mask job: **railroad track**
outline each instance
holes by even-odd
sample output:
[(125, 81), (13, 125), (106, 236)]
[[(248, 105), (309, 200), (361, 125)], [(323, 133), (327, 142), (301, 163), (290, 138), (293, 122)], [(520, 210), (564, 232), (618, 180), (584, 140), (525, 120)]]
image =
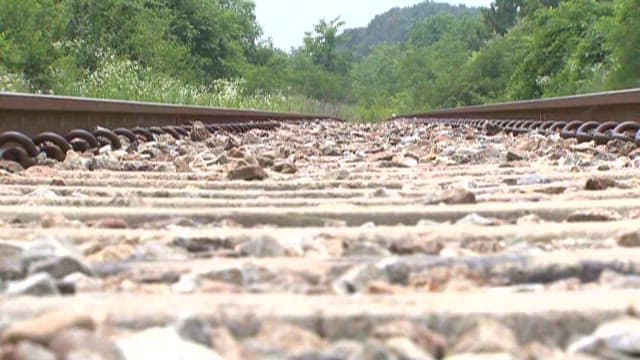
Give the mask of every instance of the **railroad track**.
[[(609, 94), (567, 99), (566, 117), (541, 115), (546, 105), (561, 113), (557, 100), (487, 107), (408, 115), (382, 124), (353, 124), (297, 114), (227, 113), (217, 118), (214, 110), (181, 108), (179, 121), (174, 108), (145, 110), (146, 104), (89, 103), (73, 98), (74, 110), (65, 109), (76, 122), (61, 124), (61, 104), (48, 98), (29, 97), (31, 109), (0, 101), (5, 157), (0, 167), (0, 359), (23, 359), (35, 354), (44, 359), (236, 359), (632, 359), (640, 353), (638, 309), (640, 289), (640, 153), (632, 125), (619, 125), (639, 120), (617, 108), (620, 119), (613, 127), (588, 126), (603, 106), (634, 108), (623, 91), (624, 107)], [(69, 144), (61, 145), (51, 137), (38, 141), (41, 132), (57, 133)], [(26, 127), (31, 116), (47, 120), (48, 126)], [(81, 128), (95, 138), (72, 135), (67, 134)], [(115, 134), (94, 133), (99, 125)], [(15, 131), (24, 134), (24, 141), (13, 137)], [(199, 136), (191, 136), (198, 128), (207, 130)], [(591, 138), (579, 137), (579, 128)], [(530, 116), (515, 117), (514, 110)], [(130, 129), (134, 136), (116, 130)]]
[(559, 133), (562, 138), (575, 138), (581, 142), (593, 141), (599, 145), (605, 144), (614, 139), (635, 143), (640, 146), (640, 89), (628, 90), (577, 96), (564, 97), (542, 100), (525, 101), (492, 105), (475, 106), (463, 108), (439, 110), (427, 113), (419, 113), (403, 115), (395, 118), (412, 118), (427, 122), (458, 126), (463, 124), (479, 128), (486, 129), (490, 132), (503, 131), (514, 134), (523, 134), (534, 132), (544, 135)]
[[(320, 119), (327, 117), (316, 115), (206, 108), (171, 105), (51, 96), (40, 96), (5, 93), (0, 93), (0, 131), (7, 130), (0, 133), (0, 158), (20, 163), (25, 168), (37, 163), (36, 157), (40, 155), (63, 162), (69, 150), (84, 152), (90, 150), (96, 152), (102, 147), (108, 146), (113, 150), (121, 150), (123, 140), (129, 145), (153, 141), (155, 136), (168, 135), (176, 139), (188, 137), (205, 137), (212, 133), (221, 132), (241, 133), (254, 129), (272, 130), (280, 124), (276, 121)], [(200, 128), (194, 130), (194, 124), (200, 124)]]

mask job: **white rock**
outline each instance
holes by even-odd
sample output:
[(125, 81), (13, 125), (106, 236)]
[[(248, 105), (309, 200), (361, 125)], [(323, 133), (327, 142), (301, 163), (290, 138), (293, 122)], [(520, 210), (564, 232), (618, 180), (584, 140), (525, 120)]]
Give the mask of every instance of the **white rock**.
[(87, 170), (88, 159), (83, 158), (78, 155), (75, 151), (69, 150), (66, 155), (65, 160), (58, 166), (61, 168), (67, 170)]
[(377, 280), (387, 281), (388, 279), (386, 271), (384, 269), (374, 265), (368, 264), (361, 264), (353, 267), (333, 282), (332, 286), (335, 292), (342, 295), (363, 292), (370, 281), (379, 281)]
[(447, 357), (443, 360), (515, 360), (515, 357), (507, 353), (489, 353), (477, 354), (465, 353), (463, 354), (459, 354)]
[(145, 360), (149, 359), (160, 360), (224, 360), (216, 352), (201, 345), (191, 342), (182, 339), (174, 329), (170, 327), (164, 328), (151, 328), (136, 334), (125, 336), (116, 340), (116, 344), (124, 356), (128, 360)]
[(50, 200), (57, 199), (58, 195), (53, 191), (49, 189), (45, 188), (38, 188), (33, 191), (27, 194), (26, 197), (41, 200)]
[(10, 282), (6, 294), (9, 296), (22, 296), (26, 295), (41, 296), (46, 296), (59, 295), (59, 291), (53, 278), (49, 274), (43, 273), (38, 273), (20, 281)]
[(601, 324), (592, 335), (583, 338), (571, 344), (568, 348), (568, 353), (596, 353), (603, 345), (607, 348), (621, 353), (630, 354), (636, 354), (640, 353), (640, 319), (625, 317), (616, 320)]
[(180, 277), (179, 281), (171, 285), (172, 292), (180, 294), (187, 294), (192, 293), (198, 288), (198, 284), (197, 279), (193, 274), (185, 274)]
[(486, 226), (490, 226), (495, 225), (497, 224), (495, 220), (493, 219), (486, 218), (475, 213), (472, 213), (460, 219), (455, 223), (458, 225), (467, 225)]
[(545, 184), (550, 182), (550, 180), (544, 177), (537, 174), (534, 174), (530, 175), (524, 176), (517, 180), (517, 185), (528, 185)]
[(413, 341), (405, 337), (398, 337), (389, 339), (386, 343), (386, 346), (395, 354), (401, 359), (414, 360), (433, 360), (434, 358), (429, 354), (416, 345)]
[(103, 281), (100, 279), (88, 276), (85, 274), (78, 272), (67, 275), (63, 279), (63, 283), (71, 283), (75, 285), (76, 291), (81, 292), (96, 292), (102, 290), (103, 286)]

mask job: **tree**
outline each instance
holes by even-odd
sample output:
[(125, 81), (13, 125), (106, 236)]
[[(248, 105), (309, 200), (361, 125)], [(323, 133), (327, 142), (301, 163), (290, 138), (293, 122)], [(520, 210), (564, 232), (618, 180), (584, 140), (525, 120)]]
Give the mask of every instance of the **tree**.
[(516, 27), (506, 36), (497, 36), (490, 40), (478, 51), (472, 54), (469, 60), (461, 69), (457, 77), (462, 84), (460, 88), (460, 96), (464, 101), (464, 105), (473, 105), (508, 100), (506, 90), (518, 65), (527, 52), (529, 45), (524, 36), (523, 27)]
[(101, 59), (100, 53), (112, 52), (116, 55), (139, 63), (156, 71), (169, 75), (184, 78), (189, 77), (188, 73), (193, 71), (194, 63), (189, 56), (189, 46), (178, 42), (170, 33), (172, 14), (166, 6), (159, 2), (151, 3), (141, 0), (67, 0), (69, 17), (67, 25), (66, 38), (74, 43), (73, 47), (68, 49), (73, 54), (67, 54), (76, 59), (78, 68), (93, 70), (97, 68)]
[(558, 7), (560, 0), (495, 0), (488, 9), (483, 9), (482, 12), (486, 24), (496, 33), (500, 35), (505, 35), (512, 26), (519, 20), (533, 14), (540, 8)]
[(14, 67), (17, 60), (16, 55), (15, 49), (14, 51), (14, 46), (10, 40), (6, 39), (4, 34), (0, 32), (0, 66), (9, 67)]
[(495, 0), (488, 9), (483, 9), (482, 13), (486, 23), (494, 32), (500, 35), (504, 35), (516, 22), (518, 20), (520, 9), (523, 4), (523, 0)]
[(303, 52), (312, 58), (314, 63), (320, 66), (326, 71), (336, 73), (346, 73), (347, 69), (347, 59), (344, 54), (338, 51), (337, 36), (340, 28), (346, 24), (338, 17), (328, 22), (323, 19), (314, 26), (314, 32), (305, 32)]
[(287, 69), (289, 58), (286, 53), (274, 47), (272, 43), (270, 41), (259, 44), (253, 52), (241, 71), (243, 77), (246, 81), (246, 86), (249, 93), (254, 93), (264, 92), (273, 93), (287, 88), (290, 84), (287, 80)]
[(195, 0), (163, 0), (173, 16), (171, 26), (170, 35), (176, 37), (180, 43), (189, 46), (191, 54), (202, 73), (202, 79), (206, 82), (223, 77), (234, 77), (240, 75), (240, 69), (247, 58), (255, 49), (260, 30), (254, 15), (255, 6), (252, 1), (244, 0), (213, 0), (209, 1)]
[(344, 23), (339, 17), (330, 21), (322, 20), (314, 26), (314, 31), (305, 33), (304, 44), (301, 48), (293, 52), (289, 61), (288, 82), (297, 90), (310, 97), (324, 101), (347, 101), (350, 93), (351, 82), (349, 77), (350, 65), (349, 57), (338, 49), (338, 42), (337, 35)]
[(455, 26), (456, 19), (451, 14), (444, 14), (442, 15), (438, 15), (431, 17), (424, 21), (419, 22), (412, 26), (409, 32), (409, 43), (414, 46), (419, 47), (426, 47), (439, 41), (446, 34), (450, 33)]
[(441, 15), (450, 15), (456, 18), (464, 16), (474, 17), (480, 13), (479, 8), (469, 7), (462, 5), (455, 6), (442, 2), (424, 1), (413, 6), (402, 8), (396, 7), (382, 14), (375, 16), (367, 27), (351, 29), (346, 29), (339, 37), (343, 44), (339, 47), (343, 50), (347, 50), (352, 53), (355, 59), (359, 59), (368, 55), (379, 45), (389, 45), (406, 43), (410, 36), (410, 30), (418, 23), (423, 22), (434, 16)]
[(640, 2), (637, 0), (620, 0), (616, 2), (615, 17), (615, 21), (611, 24), (614, 30), (611, 34), (611, 40), (613, 45), (616, 64), (616, 68), (611, 77), (609, 86), (616, 89), (640, 86)]
[(402, 60), (406, 50), (400, 46), (381, 45), (375, 48), (372, 53), (355, 65), (351, 74), (354, 95), (360, 108), (360, 114), (364, 119), (373, 120), (391, 116), (392, 112), (410, 111), (409, 101), (410, 96), (409, 91), (410, 87), (405, 84), (408, 80), (402, 66)]
[(593, 76), (592, 70), (600, 64), (605, 63), (611, 54), (606, 47), (605, 36), (598, 24), (603, 19), (612, 16), (610, 5), (593, 0), (575, 0), (562, 3), (558, 8), (539, 10), (523, 24), (525, 30), (518, 33), (519, 40), (527, 45), (527, 51), (522, 53), (522, 58), (516, 61), (518, 65), (512, 74), (508, 88), (509, 98), (516, 100), (568, 94), (592, 90), (587, 84)]
[(3, 34), (5, 44), (11, 44), (11, 55), (4, 55), (0, 59), (9, 70), (15, 73), (23, 73), (37, 89), (48, 89), (48, 75), (49, 67), (60, 54), (54, 45), (61, 40), (65, 22), (64, 4), (56, 0), (0, 0), (0, 34)]
[(479, 15), (471, 16), (466, 15), (456, 18), (448, 14), (446, 15), (437, 15), (417, 23), (410, 29), (409, 36), (409, 44), (418, 47), (424, 47), (429, 46), (445, 38), (449, 41), (461, 41), (466, 43), (470, 50), (478, 50), (491, 36), (490, 32)]

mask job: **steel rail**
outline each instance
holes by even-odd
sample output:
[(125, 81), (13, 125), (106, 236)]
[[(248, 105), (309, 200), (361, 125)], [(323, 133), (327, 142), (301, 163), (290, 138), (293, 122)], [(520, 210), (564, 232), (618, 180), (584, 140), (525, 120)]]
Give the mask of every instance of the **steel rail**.
[[(112, 149), (121, 149), (123, 141), (135, 146), (140, 142), (154, 141), (158, 135), (169, 135), (177, 139), (185, 137), (194, 137), (206, 138), (208, 133), (223, 132), (243, 132), (255, 129), (270, 130), (278, 127), (282, 121), (343, 120), (323, 115), (216, 108), (83, 98), (7, 93), (0, 92), (0, 159), (11, 160), (19, 163), (26, 168), (36, 163), (36, 158), (43, 152), (47, 157), (62, 161), (66, 158), (67, 152), (72, 149), (78, 151), (96, 151), (103, 146), (110, 145)], [(203, 123), (195, 126), (195, 122)]]
[(557, 133), (564, 138), (577, 138), (579, 142), (594, 141), (598, 144), (604, 144), (615, 139), (623, 141), (633, 142), (640, 146), (640, 89), (627, 90), (536, 100), (532, 100), (438, 110), (430, 112), (409, 114), (394, 117), (390, 120), (409, 119), (432, 124), (436, 123), (456, 126), (465, 125), (485, 129), (491, 133), (503, 131), (514, 134), (535, 132), (547, 135)]
[(201, 121), (207, 124), (213, 123), (218, 124), (243, 122), (327, 119), (336, 119), (325, 115), (276, 112), (192, 106), (85, 98), (10, 93), (0, 92), (0, 131), (19, 131), (28, 135), (34, 135), (43, 131), (66, 133), (77, 128), (89, 129), (98, 126), (110, 128), (130, 127), (177, 126), (193, 121)]
[(609, 121), (623, 122), (640, 120), (640, 88), (634, 89), (553, 98), (536, 100), (531, 100), (465, 107), (430, 111), (426, 112), (407, 114), (393, 117), (392, 119), (407, 118), (419, 118), (423, 119), (434, 118), (483, 119), (535, 120), (542, 121), (571, 121), (575, 120), (604, 122)]

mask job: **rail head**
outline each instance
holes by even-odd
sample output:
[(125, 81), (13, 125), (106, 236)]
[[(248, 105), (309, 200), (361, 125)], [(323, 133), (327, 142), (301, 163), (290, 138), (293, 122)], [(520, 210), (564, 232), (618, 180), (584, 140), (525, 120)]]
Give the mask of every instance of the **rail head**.
[(407, 114), (393, 117), (389, 120), (405, 118), (472, 118), (505, 119), (552, 120), (562, 120), (566, 121), (577, 120), (606, 122), (604, 121), (635, 121), (640, 120), (640, 88), (626, 90), (605, 92), (582, 95), (560, 97), (536, 100), (530, 100), (438, 110), (428, 112)]
[(157, 103), (88, 98), (73, 97), (0, 92), (0, 112), (12, 111), (21, 112), (79, 113), (158, 115), (190, 116), (188, 117), (198, 116), (223, 118), (227, 116), (236, 118), (241, 117), (249, 119), (294, 120), (329, 119), (344, 121), (333, 117), (325, 115), (278, 112), (254, 110), (244, 110), (214, 107), (192, 106)]

